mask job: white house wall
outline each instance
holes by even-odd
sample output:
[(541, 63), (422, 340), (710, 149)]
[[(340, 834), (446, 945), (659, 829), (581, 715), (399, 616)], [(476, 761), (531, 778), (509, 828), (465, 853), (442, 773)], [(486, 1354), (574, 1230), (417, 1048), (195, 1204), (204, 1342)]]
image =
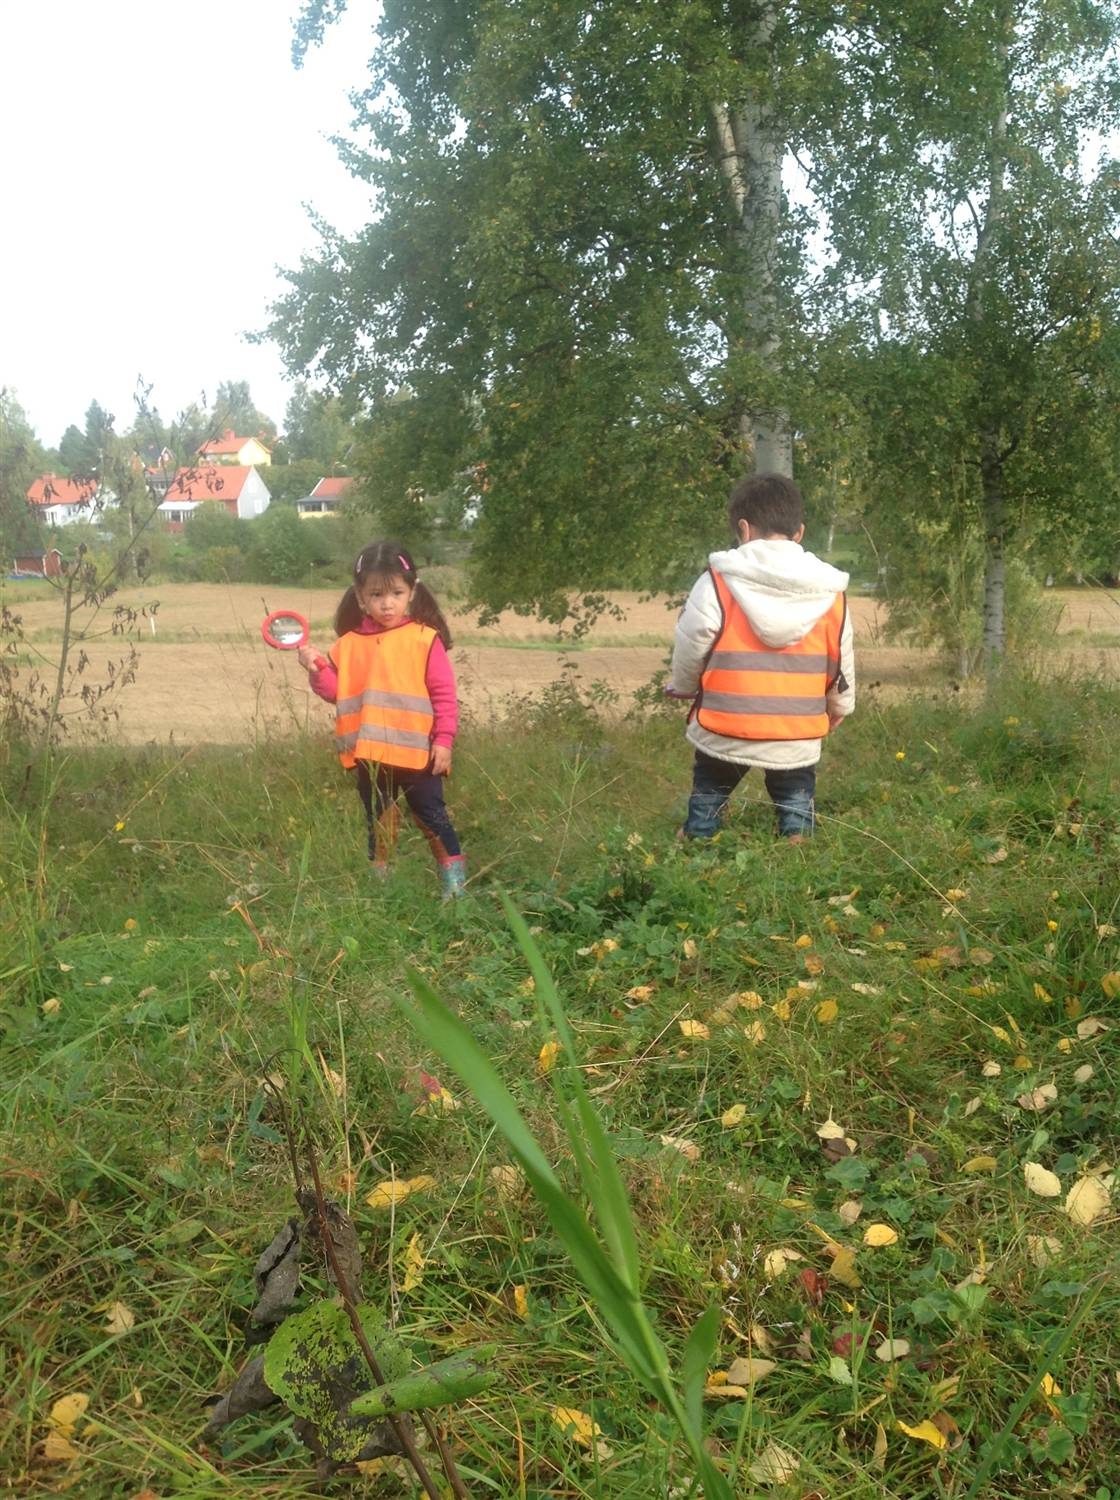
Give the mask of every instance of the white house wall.
[(106, 509), (116, 504), (116, 494), (108, 490), (97, 490), (87, 503), (51, 503), (46, 505), (35, 503), (30, 508), (47, 527), (59, 527), (78, 522), (93, 522)]
[(269, 506), (271, 497), (270, 492), (257, 471), (253, 469), (246, 477), (237, 502), (237, 512), (239, 519), (251, 519), (264, 513)]

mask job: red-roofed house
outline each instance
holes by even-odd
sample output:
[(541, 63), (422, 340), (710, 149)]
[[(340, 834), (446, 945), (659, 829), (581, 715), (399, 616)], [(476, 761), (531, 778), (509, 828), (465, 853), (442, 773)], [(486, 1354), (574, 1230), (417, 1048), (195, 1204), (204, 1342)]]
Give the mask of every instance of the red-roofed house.
[(258, 438), (235, 435), (232, 429), (227, 429), (220, 438), (205, 443), (199, 448), (198, 457), (202, 463), (214, 464), (250, 466), (254, 465), (267, 466), (271, 464), (271, 453)]
[(320, 478), (310, 495), (296, 502), (297, 512), (301, 519), (337, 514), (346, 491), (353, 483), (352, 477), (332, 476)]
[(269, 490), (254, 467), (236, 465), (203, 465), (192, 468), (180, 469), (171, 481), (159, 509), (171, 531), (180, 531), (200, 504), (219, 503), (232, 515), (240, 519), (250, 519), (261, 514), (268, 508), (271, 498)]
[(48, 473), (34, 480), (27, 491), (27, 500), (40, 522), (48, 527), (56, 527), (79, 521), (92, 521), (109, 505), (115, 503), (116, 497), (111, 491), (100, 486), (96, 478), (76, 479)]

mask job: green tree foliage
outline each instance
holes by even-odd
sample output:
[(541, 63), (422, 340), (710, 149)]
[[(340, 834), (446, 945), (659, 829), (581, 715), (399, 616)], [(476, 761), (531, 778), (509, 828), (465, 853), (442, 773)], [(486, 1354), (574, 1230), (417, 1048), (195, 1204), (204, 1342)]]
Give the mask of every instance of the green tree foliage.
[[(387, 3), (348, 165), (374, 188), (380, 217), (352, 242), (325, 229), (321, 251), (295, 271), (271, 329), (290, 363), (370, 402), (375, 416), (361, 466), (382, 511), (474, 482), (482, 502), (472, 559), (475, 593), (486, 602), (563, 609), (570, 585), (662, 584), (716, 536), (728, 481), (752, 457), (779, 468), (795, 432), (812, 494), (836, 517), (836, 475), (897, 534), (928, 513), (936, 489), (954, 529), (978, 527), (983, 538), (983, 644), (991, 661), (1002, 655), (1005, 549), (1078, 527), (1111, 484), (1117, 168), (1086, 165), (1097, 133), (1116, 124), (1116, 8), (1103, 0), (1001, 0), (993, 6), (802, 3), (780, 8), (766, 0), (609, 0), (597, 6)], [(297, 49), (313, 44), (345, 0), (309, 0), (298, 29)], [(786, 200), (776, 177), (783, 157), (799, 161), (806, 191)], [(389, 410), (387, 399), (406, 388), (412, 399)]]
[[(1005, 648), (1006, 553), (1010, 542), (1026, 557), (1043, 539), (1052, 569), (1055, 540), (1066, 534), (1072, 545), (1104, 501), (1111, 507), (1116, 469), (1116, 287), (1120, 282), (1116, 233), (1120, 168), (1100, 152), (1100, 133), (1120, 123), (1115, 54), (1120, 28), (1115, 7), (1086, 0), (1004, 0), (972, 9), (965, 25), (923, 5), (893, 8), (895, 46), (855, 62), (865, 99), (890, 105), (838, 114), (832, 141), (820, 147), (820, 184), (841, 263), (873, 285), (865, 306), (872, 357), (857, 368), (868, 415), (870, 478), (881, 529), (920, 549), (935, 534), (956, 551), (950, 569), (971, 605), (982, 607), (982, 647), (992, 670)], [(929, 558), (918, 567), (895, 566), (896, 582), (923, 597)], [(981, 577), (967, 561), (978, 541)]]
[(198, 402), (192, 402), (181, 412), (169, 431), (167, 439), (167, 446), (173, 454), (179, 466), (188, 466), (194, 463), (203, 444), (208, 440), (219, 437), (221, 429), (216, 420), (211, 417)]
[[(493, 605), (538, 603), (561, 612), (571, 584), (658, 583), (691, 567), (697, 552), (722, 535), (721, 507), (731, 478), (768, 442), (777, 453), (788, 447), (788, 412), (805, 427), (814, 386), (795, 298), (802, 284), (804, 217), (789, 211), (776, 184), (783, 143), (801, 140), (818, 101), (800, 78), (827, 29), (814, 7), (638, 0), (587, 7), (534, 4), (504, 7), (397, 0), (385, 7), (360, 120), (371, 147), (347, 149), (347, 164), (373, 186), (381, 216), (352, 243), (326, 230), (320, 253), (295, 272), (271, 329), (292, 369), (309, 371), (373, 404), (374, 500), (384, 508), (414, 492), (441, 494), (475, 477), (482, 502), (472, 559), (476, 594)], [(306, 6), (297, 45), (311, 44), (343, 6), (334, 0)], [(386, 398), (407, 387), (412, 399), (391, 411)]]
[(268, 509), (263, 515), (247, 523), (238, 523), (247, 528), (249, 545), (249, 564), (254, 578), (277, 583), (306, 583), (310, 567), (321, 559), (327, 541), (318, 536), (319, 527), (312, 523), (301, 522), (294, 509), (286, 506)]
[(247, 381), (227, 381), (219, 383), (213, 407), (210, 416), (210, 426), (217, 434), (231, 428), (238, 436), (259, 438), (269, 444), (276, 436), (276, 423), (256, 408)]
[(44, 452), (22, 407), (13, 391), (0, 386), (0, 573), (11, 567), (14, 553), (40, 549), (43, 545), (37, 520), (31, 513), (26, 497), (29, 484), (44, 467)]
[(294, 459), (282, 465), (274, 463), (260, 472), (268, 487), (273, 505), (284, 504), (294, 505), (295, 501), (307, 497), (324, 473), (324, 467), (315, 459)]
[(284, 428), (284, 443), (291, 460), (306, 460), (320, 465), (320, 475), (348, 471), (334, 466), (345, 465), (354, 440), (354, 433), (345, 416), (341, 400), (337, 396), (314, 390), (304, 382), (298, 382), (285, 409)]
[(67, 428), (59, 443), (59, 454), (63, 471), (70, 476), (91, 476), (99, 474), (102, 457), (108, 436), (112, 432), (114, 419), (93, 399), (86, 413), (84, 430), (72, 424)]
[(96, 460), (96, 455), (90, 448), (81, 429), (74, 424), (70, 424), (60, 438), (58, 449), (61, 470), (68, 475), (89, 475)]

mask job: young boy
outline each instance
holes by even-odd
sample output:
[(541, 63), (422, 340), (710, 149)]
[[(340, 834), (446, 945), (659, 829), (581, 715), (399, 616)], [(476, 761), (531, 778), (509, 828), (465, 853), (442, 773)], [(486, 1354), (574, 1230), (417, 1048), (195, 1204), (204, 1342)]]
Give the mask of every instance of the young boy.
[(686, 734), (695, 751), (692, 790), (682, 837), (708, 840), (718, 832), (732, 792), (751, 766), (761, 769), (777, 815), (779, 836), (798, 844), (813, 833), (815, 772), (824, 736), (853, 710), (855, 701), (852, 628), (845, 608), (848, 576), (803, 549), (803, 498), (792, 480), (770, 474), (749, 476), (737, 485), (730, 498), (729, 519), (740, 546), (710, 555), (709, 570), (698, 579), (677, 624), (668, 695), (694, 699)]

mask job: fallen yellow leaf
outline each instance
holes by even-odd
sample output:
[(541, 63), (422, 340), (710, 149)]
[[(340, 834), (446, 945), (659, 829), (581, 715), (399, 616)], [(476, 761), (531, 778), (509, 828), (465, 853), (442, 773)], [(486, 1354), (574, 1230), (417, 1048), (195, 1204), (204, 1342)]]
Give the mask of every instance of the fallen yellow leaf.
[(758, 1483), (770, 1485), (786, 1483), (800, 1469), (800, 1459), (788, 1449), (771, 1440), (765, 1446), (754, 1461), (749, 1465), (748, 1474)]
[(939, 1451), (948, 1448), (948, 1440), (945, 1435), (933, 1422), (927, 1419), (915, 1426), (911, 1426), (899, 1420), (896, 1424), (899, 1429), (912, 1439), (928, 1443)]
[(1061, 1195), (1062, 1189), (1060, 1180), (1054, 1173), (1034, 1162), (1025, 1162), (1023, 1170), (1025, 1184), (1029, 1191), (1039, 1196), (1048, 1197), (1057, 1197)]
[(837, 1214), (843, 1224), (847, 1227), (851, 1227), (859, 1217), (862, 1211), (862, 1205), (858, 1200), (849, 1199), (839, 1206)]
[(515, 1315), (522, 1320), (528, 1319), (528, 1309), (527, 1288), (521, 1284), (513, 1286), (513, 1303)]
[(1061, 1243), (1056, 1237), (1047, 1235), (1035, 1235), (1027, 1234), (1028, 1255), (1035, 1266), (1042, 1268), (1051, 1263), (1061, 1252)]
[(1070, 1189), (1064, 1204), (1065, 1212), (1075, 1222), (1087, 1227), (1110, 1208), (1110, 1190), (1099, 1176), (1089, 1174), (1079, 1179)]
[(700, 1147), (693, 1140), (666, 1134), (660, 1137), (661, 1145), (674, 1150), (687, 1160), (694, 1162), (700, 1159), (701, 1153)]
[(878, 1360), (885, 1363), (889, 1363), (907, 1356), (912, 1351), (909, 1341), (902, 1339), (884, 1339), (875, 1350), (875, 1355)]
[(542, 1045), (538, 1055), (537, 1067), (539, 1075), (544, 1075), (551, 1071), (561, 1050), (559, 1042), (555, 1040), (550, 1040)]
[(747, 1106), (741, 1102), (729, 1107), (721, 1116), (721, 1125), (726, 1129), (731, 1129), (741, 1124), (747, 1113)]
[(840, 1247), (833, 1257), (830, 1274), (832, 1278), (841, 1284), (851, 1289), (857, 1289), (862, 1285), (862, 1281), (856, 1270), (856, 1251), (849, 1247)]
[(898, 1242), (898, 1234), (891, 1226), (881, 1223), (873, 1223), (866, 1228), (863, 1237), (864, 1245), (875, 1248), (886, 1247)]
[(422, 1284), (425, 1262), (421, 1235), (417, 1232), (411, 1236), (403, 1258), (405, 1273), (402, 1284), (402, 1291), (405, 1295)]
[(770, 1007), (776, 1018), (782, 1021), (788, 1021), (791, 1016), (791, 1007), (788, 998), (784, 998), (774, 1003)]
[(967, 1173), (990, 1173), (995, 1171), (998, 1165), (998, 1159), (989, 1155), (978, 1155), (965, 1163), (962, 1170)]
[(586, 1414), (576, 1409), (560, 1406), (552, 1407), (552, 1417), (565, 1434), (584, 1446), (590, 1447), (595, 1439), (601, 1436), (601, 1428)]
[(56, 1431), (50, 1431), (42, 1443), (41, 1451), (43, 1459), (49, 1462), (69, 1462), (80, 1458), (81, 1454), (63, 1433)]
[(885, 1462), (888, 1451), (888, 1442), (885, 1428), (881, 1422), (876, 1422), (876, 1433), (873, 1451), (873, 1463), (875, 1467), (881, 1470), (885, 1467)]
[(1016, 1101), (1023, 1110), (1029, 1112), (1042, 1112), (1057, 1100), (1058, 1094), (1057, 1088), (1052, 1084), (1044, 1084), (1029, 1092), (1018, 1096)]
[(764, 1273), (768, 1279), (775, 1279), (781, 1276), (787, 1269), (790, 1263), (803, 1260), (804, 1256), (796, 1250), (787, 1248), (778, 1248), (768, 1253), (764, 1260)]
[(818, 1022), (822, 1024), (830, 1024), (836, 1020), (839, 1010), (838, 1003), (833, 999), (828, 999), (823, 1001), (817, 1006), (815, 1014)]
[(377, 1209), (389, 1208), (402, 1202), (414, 1193), (428, 1190), (436, 1185), (436, 1179), (429, 1175), (421, 1175), (408, 1179), (388, 1179), (380, 1183), (366, 1196), (365, 1201), (368, 1206)]
[(757, 1010), (762, 1008), (764, 1004), (763, 997), (754, 990), (739, 992), (729, 997), (728, 1004), (733, 1004), (748, 1010)]
[(846, 1133), (845, 1127), (834, 1120), (830, 1113), (827, 1119), (816, 1127), (816, 1133), (821, 1140), (845, 1139)]
[(760, 1021), (756, 1020), (744, 1028), (744, 1035), (755, 1046), (760, 1045), (765, 1039), (766, 1033), (764, 1025)]
[(696, 1040), (707, 1040), (710, 1036), (710, 1028), (702, 1022), (692, 1019), (681, 1019), (678, 1023), (681, 1034), (686, 1038)]
[(737, 1358), (731, 1362), (726, 1373), (726, 1379), (729, 1384), (741, 1387), (748, 1387), (763, 1379), (773, 1371), (777, 1366), (775, 1361), (747, 1356)]
[(85, 1393), (73, 1393), (55, 1401), (52, 1405), (47, 1419), (49, 1426), (66, 1436), (72, 1436), (79, 1422), (89, 1407), (90, 1397)]
[(1079, 1039), (1086, 1040), (1109, 1029), (1109, 1023), (1098, 1017), (1093, 1016), (1080, 1021), (1075, 1029)]
[(490, 1169), (489, 1176), (499, 1199), (504, 1202), (513, 1201), (521, 1197), (525, 1190), (526, 1181), (520, 1168), (512, 1164), (499, 1164)]
[(114, 1301), (107, 1310), (109, 1315), (104, 1330), (111, 1335), (122, 1335), (128, 1332), (134, 1327), (136, 1320), (135, 1315), (127, 1305), (119, 1301)]
[(1120, 998), (1120, 972), (1113, 971), (1102, 976), (1101, 983), (1101, 988), (1105, 996), (1111, 999)]

